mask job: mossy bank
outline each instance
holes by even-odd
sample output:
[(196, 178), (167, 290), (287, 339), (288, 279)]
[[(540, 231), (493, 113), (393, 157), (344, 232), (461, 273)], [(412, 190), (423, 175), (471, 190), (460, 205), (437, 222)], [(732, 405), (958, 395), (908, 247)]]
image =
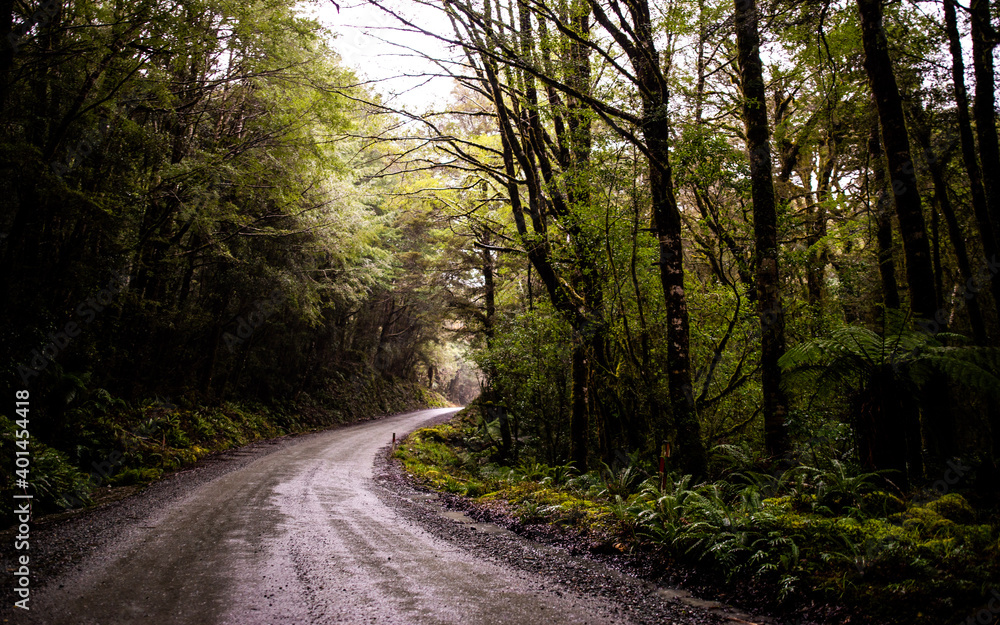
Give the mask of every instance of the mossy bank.
[[(81, 393), (70, 410), (63, 411), (58, 419), (50, 414), (29, 418), (30, 450), (28, 472), (29, 491), (33, 496), (33, 514), (37, 516), (85, 507), (121, 493), (121, 487), (146, 484), (213, 453), (235, 448), (257, 441), (429, 407), (449, 406), (445, 398), (415, 383), (362, 370), (335, 375), (321, 395), (300, 394), (295, 400), (273, 404), (228, 402), (210, 406), (189, 398), (154, 398), (135, 403), (123, 401), (102, 390)], [(3, 441), (3, 465), (14, 466), (16, 427), (11, 415), (0, 415), (0, 435)], [(14, 491), (14, 474), (3, 472), (4, 492)], [(4, 501), (4, 528), (12, 522), (10, 499)]]
[(964, 622), (988, 604), (1000, 574), (1000, 533), (995, 515), (972, 508), (960, 492), (917, 492), (905, 498), (885, 490), (877, 475), (860, 473), (835, 460), (816, 467), (799, 465), (781, 472), (761, 472), (732, 456), (732, 467), (713, 481), (695, 484), (687, 476), (667, 473), (664, 486), (651, 467), (624, 465), (578, 474), (569, 466), (551, 466), (535, 463), (506, 467), (493, 461), (497, 451), (494, 428), (482, 421), (477, 410), (471, 408), (449, 423), (416, 431), (395, 452), (409, 473), (434, 489), (466, 496), (474, 506), (513, 520), (523, 530), (538, 526), (552, 527), (593, 553), (630, 555), (649, 564), (655, 578), (664, 581), (690, 580), (731, 601), (778, 613), (781, 617), (830, 622), (932, 624)]

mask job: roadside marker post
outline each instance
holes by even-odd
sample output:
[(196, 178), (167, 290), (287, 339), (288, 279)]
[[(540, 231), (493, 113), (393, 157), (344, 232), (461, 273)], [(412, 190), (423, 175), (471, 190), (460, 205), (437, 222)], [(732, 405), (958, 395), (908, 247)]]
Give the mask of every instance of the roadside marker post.
[(658, 469), (660, 476), (660, 489), (661, 491), (665, 490), (666, 484), (666, 474), (665, 469), (666, 459), (670, 457), (671, 453), (671, 446), (670, 442), (664, 441), (661, 446), (661, 453), (659, 459), (659, 465)]

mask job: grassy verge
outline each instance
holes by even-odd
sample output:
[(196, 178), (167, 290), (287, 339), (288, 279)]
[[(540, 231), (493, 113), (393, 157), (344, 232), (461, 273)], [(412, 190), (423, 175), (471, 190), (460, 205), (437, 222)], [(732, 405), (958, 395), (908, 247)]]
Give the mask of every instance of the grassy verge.
[(668, 475), (666, 487), (633, 466), (576, 474), (568, 467), (537, 464), (503, 467), (490, 460), (493, 449), (472, 409), (450, 423), (412, 433), (396, 453), (409, 473), (433, 488), (469, 497), (478, 505), (500, 509), (523, 524), (551, 524), (593, 545), (655, 559), (666, 568), (692, 568), (718, 586), (754, 588), (758, 599), (792, 613), (810, 605), (839, 605), (852, 615), (850, 622), (930, 624), (998, 621), (1000, 610), (991, 611), (991, 597), (1000, 597), (1000, 529), (995, 519), (973, 509), (960, 493), (924, 494), (908, 501), (880, 489), (879, 476), (854, 473), (835, 460), (823, 467), (795, 467), (777, 475), (756, 473), (746, 466), (734, 468), (716, 482), (695, 484), (686, 476)]
[[(32, 419), (31, 426), (29, 479), (35, 516), (88, 506), (120, 487), (146, 484), (209, 455), (258, 441), (416, 409), (450, 405), (441, 396), (412, 383), (393, 378), (357, 375), (330, 382), (329, 391), (319, 397), (301, 396), (297, 401), (274, 405), (229, 402), (211, 407), (183, 399), (172, 401), (158, 399), (131, 404), (99, 390), (89, 394), (58, 423)], [(6, 468), (14, 465), (15, 424), (10, 417), (0, 414), (0, 436), (3, 451), (0, 460)], [(3, 473), (4, 493), (13, 491), (15, 476)], [(9, 496), (3, 502), (4, 520), (9, 524), (13, 517)], [(46, 443), (34, 436), (44, 433), (51, 434)]]

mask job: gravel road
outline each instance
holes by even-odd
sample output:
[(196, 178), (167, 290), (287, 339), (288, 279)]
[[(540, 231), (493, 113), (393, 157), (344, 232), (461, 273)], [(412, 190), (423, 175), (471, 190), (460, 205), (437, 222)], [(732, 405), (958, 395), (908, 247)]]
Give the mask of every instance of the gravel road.
[(32, 591), (30, 613), (3, 607), (4, 622), (84, 625), (129, 623), (238, 624), (372, 623), (389, 624), (486, 623), (527, 624), (674, 623), (680, 625), (750, 621), (748, 615), (668, 589), (659, 589), (587, 559), (529, 541), (496, 526), (476, 522), (444, 507), (400, 480), (387, 478), (384, 449), (392, 438), (454, 413), (455, 408), (420, 411), (246, 448), (160, 482), (138, 495), (62, 522), (34, 528), (38, 586)]

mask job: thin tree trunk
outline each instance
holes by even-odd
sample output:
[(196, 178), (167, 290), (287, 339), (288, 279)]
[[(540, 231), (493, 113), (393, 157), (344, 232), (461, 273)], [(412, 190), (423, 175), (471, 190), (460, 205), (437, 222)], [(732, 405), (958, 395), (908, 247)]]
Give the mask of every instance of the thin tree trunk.
[[(485, 308), (483, 320), (484, 333), (488, 347), (491, 343), (495, 333), (496, 299), (495, 276), (495, 266), (492, 251), (487, 247), (482, 248), (482, 269), (484, 280), (484, 294)], [(491, 245), (491, 240), (486, 233), (484, 237), (486, 245)]]
[(781, 376), (778, 361), (785, 349), (784, 330), (784, 312), (781, 303), (776, 216), (776, 202), (773, 184), (765, 88), (759, 50), (759, 38), (755, 0), (735, 0), (735, 16), (739, 65), (742, 80), (744, 121), (746, 125), (747, 147), (749, 153), (755, 241), (756, 245), (755, 259), (757, 303), (761, 332), (761, 370), (765, 443), (769, 456), (781, 457), (789, 451), (789, 438), (785, 422), (787, 418), (787, 400), (781, 387)]
[[(484, 281), (484, 292), (485, 310), (483, 318), (483, 330), (487, 348), (492, 346), (495, 333), (495, 266), (493, 253), (489, 246), (493, 243), (489, 230), (484, 228), (478, 237), (483, 246), (481, 250), (482, 270)], [(497, 420), (499, 425), (501, 440), (499, 455), (500, 462), (506, 460), (516, 453), (513, 444), (514, 438), (511, 431), (510, 422), (505, 407), (497, 402), (498, 397), (492, 385), (495, 377), (495, 368), (487, 364), (483, 372), (487, 383), (481, 399), (489, 421)]]
[(943, 301), (942, 291), (943, 287), (943, 267), (941, 263), (940, 232), (940, 213), (932, 204), (931, 211), (930, 242), (932, 253), (932, 265), (934, 273), (934, 282), (936, 298), (937, 301)]
[(973, 55), (973, 67), (976, 80), (974, 112), (986, 201), (993, 228), (994, 241), (998, 239), (1000, 226), (1000, 149), (996, 127), (995, 78), (993, 52), (996, 42), (996, 33), (991, 25), (989, 0), (971, 0), (970, 8)]
[(816, 192), (814, 196), (814, 210), (810, 216), (806, 241), (809, 254), (806, 267), (808, 299), (815, 316), (814, 330), (818, 335), (822, 330), (822, 322), (825, 268), (828, 261), (828, 255), (824, 240), (827, 235), (827, 202), (831, 197), (831, 186), (837, 159), (837, 142), (832, 128), (825, 142), (825, 154), (821, 153)]
[[(948, 189), (944, 179), (943, 164), (939, 159), (931, 158), (928, 164), (935, 190), (935, 199), (945, 220), (949, 236), (955, 251), (956, 259), (963, 282), (968, 281), (973, 278), (973, 271), (964, 236), (948, 194)], [(971, 298), (966, 301), (970, 323), (976, 343), (985, 346), (987, 339), (985, 323), (979, 303), (976, 298)], [(929, 129), (923, 128), (917, 135), (922, 147), (927, 154), (932, 154), (929, 133)]]
[(588, 458), (589, 418), (588, 393), (588, 382), (589, 368), (587, 358), (587, 342), (581, 337), (574, 333), (572, 349), (572, 404), (570, 429), (571, 459), (576, 469), (581, 472), (587, 471)]
[(874, 218), (875, 218), (878, 262), (881, 279), (883, 304), (886, 309), (900, 309), (900, 303), (893, 251), (893, 239), (891, 213), (887, 193), (884, 158), (876, 122), (872, 124), (868, 147), (873, 175), (872, 185), (876, 195)]

